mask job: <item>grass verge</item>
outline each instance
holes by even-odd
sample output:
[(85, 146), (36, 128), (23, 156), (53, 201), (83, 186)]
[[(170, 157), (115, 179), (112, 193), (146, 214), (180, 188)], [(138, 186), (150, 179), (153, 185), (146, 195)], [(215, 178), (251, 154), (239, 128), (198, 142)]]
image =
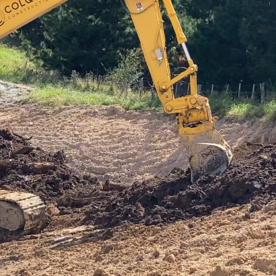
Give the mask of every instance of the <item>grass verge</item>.
[(234, 121), (241, 121), (253, 119), (260, 119), (264, 121), (271, 121), (276, 122), (276, 101), (272, 100), (263, 104), (255, 103), (248, 99), (242, 99), (240, 100), (236, 99), (234, 100), (227, 96), (224, 97), (220, 96), (218, 97), (210, 97), (210, 103), (212, 110), (213, 114), (221, 117), (225, 117), (230, 119)]
[(116, 104), (121, 106), (127, 110), (141, 110), (145, 111), (148, 110), (157, 111), (162, 109), (160, 101), (157, 98), (151, 99), (151, 96), (147, 93), (143, 94), (140, 98), (136, 93), (129, 93), (128, 97), (121, 97), (116, 91), (113, 95), (109, 95), (108, 90), (103, 90), (99, 92), (89, 91), (87, 92), (65, 87), (53, 85), (48, 85), (35, 89), (26, 100), (27, 102), (38, 103), (43, 105), (47, 105), (53, 107), (57, 107), (75, 105), (112, 105)]
[[(33, 81), (27, 76), (30, 71), (42, 72), (42, 70), (38, 65), (29, 61), (24, 52), (14, 48), (10, 48), (3, 44), (0, 44), (0, 79), (16, 83), (21, 83), (30, 84), (35, 88), (34, 92), (23, 102), (28, 102), (37, 103), (54, 107), (84, 104), (85, 105), (112, 105), (116, 104), (122, 106), (125, 110), (162, 111), (162, 106), (156, 95), (153, 99), (149, 92), (139, 97), (138, 93), (134, 93), (130, 92), (127, 97), (123, 97), (111, 87), (106, 87), (102, 86), (101, 89), (96, 89), (97, 85), (86, 92), (83, 87), (75, 88), (72, 85), (66, 86), (50, 84), (43, 84), (39, 81)], [(234, 100), (228, 95), (216, 95), (212, 97), (209, 97), (212, 113), (220, 118), (227, 117), (234, 121), (238, 121), (257, 118), (267, 121), (276, 121), (276, 101), (272, 100), (261, 105), (254, 103), (249, 100)]]
[(35, 64), (29, 61), (24, 52), (13, 48), (9, 48), (9, 47), (3, 44), (0, 44), (0, 79), (3, 80), (16, 83), (24, 82), (28, 70), (32, 70), (36, 69), (36, 68)]

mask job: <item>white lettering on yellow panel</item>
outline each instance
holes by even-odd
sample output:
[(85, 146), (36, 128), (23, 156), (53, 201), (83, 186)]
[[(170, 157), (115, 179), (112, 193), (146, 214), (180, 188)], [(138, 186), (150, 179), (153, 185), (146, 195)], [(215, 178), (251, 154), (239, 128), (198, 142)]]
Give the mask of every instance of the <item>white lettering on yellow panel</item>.
[(0, 0), (0, 38), (4, 37), (13, 31), (19, 28), (40, 16), (46, 13), (56, 7), (67, 1), (68, 0)]

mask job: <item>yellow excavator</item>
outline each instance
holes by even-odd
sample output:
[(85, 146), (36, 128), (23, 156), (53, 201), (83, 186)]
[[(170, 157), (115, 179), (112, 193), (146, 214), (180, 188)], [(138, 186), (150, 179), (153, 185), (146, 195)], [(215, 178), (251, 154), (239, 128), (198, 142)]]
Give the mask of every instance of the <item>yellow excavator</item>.
[[(130, 14), (138, 34), (143, 52), (159, 98), (166, 113), (175, 114), (177, 122), (179, 134), (184, 146), (187, 150), (191, 171), (191, 178), (192, 182), (196, 181), (199, 177), (208, 174), (221, 174), (226, 170), (232, 159), (233, 155), (230, 147), (223, 138), (215, 129), (215, 119), (211, 114), (208, 98), (201, 96), (197, 94), (197, 74), (198, 68), (191, 58), (186, 45), (187, 40), (180, 25), (171, 0), (163, 0), (163, 2), (175, 32), (177, 40), (183, 50), (190, 67), (172, 79), (167, 55), (164, 30), (160, 7), (159, 0), (125, 0), (125, 4)], [(27, 233), (38, 230), (44, 225), (45, 217), (45, 206), (39, 197), (25, 193), (11, 192), (0, 190), (0, 230), (20, 232)], [(0, 5), (0, 38), (4, 37), (20, 27), (67, 1), (68, 0), (1, 0)], [(185, 77), (190, 77), (190, 95), (174, 99), (173, 85)]]

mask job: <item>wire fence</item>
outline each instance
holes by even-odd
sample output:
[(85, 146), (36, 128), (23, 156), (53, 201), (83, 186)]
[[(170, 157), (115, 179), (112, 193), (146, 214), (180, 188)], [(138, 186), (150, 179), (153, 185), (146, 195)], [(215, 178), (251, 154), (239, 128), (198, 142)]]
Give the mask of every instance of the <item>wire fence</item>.
[[(227, 95), (232, 98), (236, 99), (236, 98), (240, 99), (241, 98), (259, 102), (263, 103), (267, 98), (276, 95), (273, 90), (266, 86), (265, 83), (253, 84), (248, 84), (238, 83), (237, 85), (233, 85), (225, 84), (227, 85), (203, 84), (198, 84), (197, 88), (198, 94), (209, 97), (217, 96), (222, 95)], [(185, 81), (181, 81), (174, 85), (174, 93), (176, 98), (190, 94), (190, 83)]]
[[(32, 70), (27, 70), (25, 77), (27, 82), (32, 81), (38, 81), (44, 83), (52, 83), (56, 84), (58, 83), (64, 86), (71, 86), (88, 91), (95, 90), (100, 90), (103, 86), (108, 87), (114, 86), (123, 91), (131, 91), (137, 93), (141, 96), (146, 92), (151, 91), (151, 96), (152, 98), (156, 97), (156, 92), (153, 84), (149, 82), (147, 78), (141, 78), (125, 90), (125, 83), (119, 83), (113, 80), (111, 80), (105, 75), (96, 74), (92, 72), (90, 72), (81, 77), (74, 69), (71, 74), (72, 75), (66, 77), (57, 72), (36, 72)], [(213, 97), (222, 95), (226, 95), (234, 99), (245, 99), (263, 103), (267, 100), (275, 99), (276, 93), (276, 87), (272, 85), (266, 85), (265, 83), (245, 84), (241, 82), (234, 85), (199, 84), (197, 88), (199, 94), (208, 97)], [(190, 88), (189, 79), (187, 78), (180, 81), (174, 85), (174, 96), (177, 98), (190, 94)], [(127, 96), (127, 94), (123, 96)]]

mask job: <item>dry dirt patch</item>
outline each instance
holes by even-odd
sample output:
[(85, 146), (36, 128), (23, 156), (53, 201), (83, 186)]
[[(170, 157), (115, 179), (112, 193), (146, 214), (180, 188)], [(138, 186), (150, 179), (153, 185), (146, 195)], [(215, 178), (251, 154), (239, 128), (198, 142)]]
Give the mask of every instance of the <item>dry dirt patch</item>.
[[(8, 127), (18, 134), (28, 137), (32, 137), (32, 144), (52, 152), (64, 150), (67, 157), (67, 163), (73, 168), (83, 172), (93, 174), (101, 180), (109, 179), (126, 183), (130, 183), (136, 180), (148, 179), (156, 175), (165, 176), (174, 168), (186, 169), (188, 165), (185, 151), (180, 144), (174, 117), (161, 114), (144, 113), (132, 111), (125, 111), (118, 107), (88, 106), (65, 107), (56, 110), (36, 105), (25, 105), (0, 108), (0, 123), (2, 127)], [(235, 148), (239, 147), (248, 141), (256, 141), (264, 131), (258, 123), (230, 123), (222, 121), (218, 123), (218, 128), (228, 142)], [(275, 128), (268, 127), (264, 136), (273, 137), (276, 133)]]

